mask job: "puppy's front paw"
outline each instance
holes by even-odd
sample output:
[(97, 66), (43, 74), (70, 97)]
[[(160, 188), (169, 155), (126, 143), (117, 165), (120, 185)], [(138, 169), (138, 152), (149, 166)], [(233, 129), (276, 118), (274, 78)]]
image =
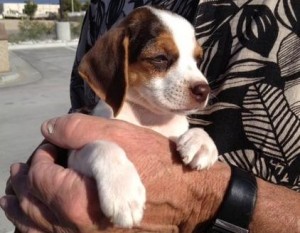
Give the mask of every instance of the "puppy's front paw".
[(135, 176), (137, 175), (127, 171), (127, 174), (123, 174), (113, 175), (112, 182), (111, 184), (106, 181), (101, 181), (102, 190), (100, 190), (99, 195), (101, 208), (103, 212), (111, 221), (115, 226), (119, 227), (130, 228), (134, 226), (139, 225), (142, 219), (145, 206), (146, 196), (145, 188), (139, 179), (140, 178)]
[[(135, 225), (139, 225), (142, 219), (146, 200), (146, 191), (144, 186), (135, 167), (128, 159), (124, 151), (120, 147), (116, 147), (112, 150), (110, 148), (110, 153), (100, 154), (99, 157), (102, 158), (98, 160), (93, 167), (93, 173), (97, 184), (99, 195), (100, 204), (102, 211), (111, 221), (114, 225), (119, 227), (130, 228)], [(102, 157), (106, 157), (104, 162)]]
[(218, 152), (216, 147), (213, 141), (207, 133), (203, 129), (199, 128), (190, 129), (180, 137), (177, 142), (177, 149), (179, 152), (184, 163), (190, 166), (195, 169), (199, 170), (203, 169), (208, 168), (214, 164), (218, 158)]

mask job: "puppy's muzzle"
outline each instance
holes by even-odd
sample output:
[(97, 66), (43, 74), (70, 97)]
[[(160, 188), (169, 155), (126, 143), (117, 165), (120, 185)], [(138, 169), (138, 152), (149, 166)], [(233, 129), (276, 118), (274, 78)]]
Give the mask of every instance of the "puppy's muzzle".
[(198, 102), (204, 102), (206, 101), (211, 90), (208, 84), (203, 82), (199, 82), (195, 84), (190, 88), (192, 94)]

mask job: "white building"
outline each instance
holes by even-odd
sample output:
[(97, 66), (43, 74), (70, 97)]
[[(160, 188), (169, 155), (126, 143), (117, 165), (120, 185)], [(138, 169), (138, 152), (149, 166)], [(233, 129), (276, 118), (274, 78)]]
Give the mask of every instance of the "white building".
[[(0, 3), (0, 14), (5, 18), (19, 18), (27, 16), (23, 14), (25, 3)], [(59, 8), (59, 4), (38, 4), (37, 6), (37, 10), (34, 17), (37, 18), (46, 18), (50, 15), (48, 14), (58, 14)]]

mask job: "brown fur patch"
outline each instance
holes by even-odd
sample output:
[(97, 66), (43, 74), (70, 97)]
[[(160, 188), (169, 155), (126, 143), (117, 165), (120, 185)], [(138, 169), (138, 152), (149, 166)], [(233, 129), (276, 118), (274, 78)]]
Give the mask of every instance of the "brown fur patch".
[(115, 116), (118, 113), (123, 103), (127, 87), (127, 63), (126, 65), (128, 54), (128, 39), (125, 35), (125, 30), (121, 28), (114, 28), (98, 39), (90, 51), (84, 55), (79, 67), (79, 72), (82, 77), (89, 85), (97, 95), (100, 98), (108, 103), (113, 108)]
[[(179, 52), (177, 47), (172, 36), (169, 32), (166, 31), (161, 33), (158, 37), (148, 42), (148, 43), (141, 51), (136, 61), (130, 64), (129, 65), (129, 85), (139, 85), (154, 77), (165, 77), (166, 73), (169, 69), (177, 60), (179, 56)], [(161, 58), (167, 59), (165, 61), (159, 62)]]
[(200, 44), (201, 43), (197, 42), (196, 45), (194, 53), (194, 56), (196, 60), (201, 59), (203, 56), (203, 49)]
[[(175, 43), (172, 35), (157, 16), (148, 8), (144, 7), (135, 10), (116, 26), (99, 38), (93, 47), (83, 58), (79, 68), (79, 72), (85, 80), (99, 97), (110, 105), (113, 109), (116, 116), (122, 106), (128, 85), (137, 86), (146, 83), (153, 77), (165, 77), (167, 72), (177, 61), (179, 56), (179, 52)], [(196, 60), (200, 59), (203, 53), (200, 46), (195, 49), (194, 55)]]

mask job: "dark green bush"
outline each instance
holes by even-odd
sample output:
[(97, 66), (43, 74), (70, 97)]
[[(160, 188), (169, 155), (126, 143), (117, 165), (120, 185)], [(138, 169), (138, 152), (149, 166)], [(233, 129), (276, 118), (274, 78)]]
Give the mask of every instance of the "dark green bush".
[(20, 21), (18, 27), (19, 25), (19, 32), (16, 34), (11, 35), (9, 38), (9, 42), (17, 42), (29, 40), (37, 40), (54, 39), (55, 37), (55, 28), (54, 24), (48, 24), (33, 20), (25, 19), (21, 21)]
[[(55, 23), (53, 22), (47, 22), (49, 23), (33, 20), (25, 19), (21, 21), (20, 21), (18, 27), (19, 25), (19, 31), (18, 33), (10, 34), (9, 37), (9, 42), (14, 43), (31, 40), (39, 40), (56, 39), (56, 34)], [(73, 39), (78, 38), (80, 34), (83, 20), (83, 19), (82, 15), (81, 17), (73, 18), (71, 24), (71, 35)]]
[(38, 21), (24, 20), (22, 21), (20, 21), (19, 26), (20, 32), (21, 37), (26, 38), (30, 40), (35, 40), (49, 38), (53, 38), (53, 37), (55, 33), (55, 29), (54, 25), (51, 26), (44, 23)]

